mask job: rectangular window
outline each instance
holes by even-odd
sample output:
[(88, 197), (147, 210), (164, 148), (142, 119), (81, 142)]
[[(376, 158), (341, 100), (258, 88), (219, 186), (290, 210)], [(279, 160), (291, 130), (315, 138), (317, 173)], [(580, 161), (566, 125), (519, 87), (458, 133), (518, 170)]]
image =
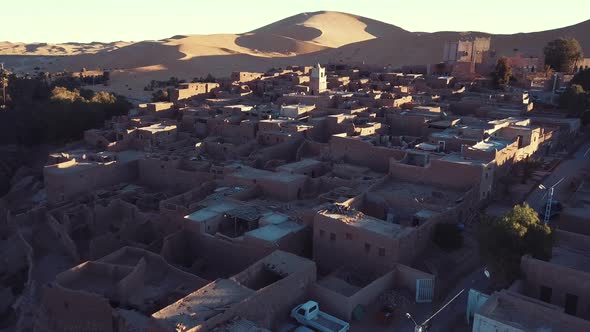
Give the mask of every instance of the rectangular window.
[(384, 257), (385, 255), (385, 248), (379, 248), (378, 251), (379, 256)]
[(323, 238), (325, 234), (325, 231), (320, 229), (319, 232), (320, 239), (321, 238)]
[(371, 249), (371, 245), (369, 243), (365, 243), (365, 247), (364, 245), (366, 253), (369, 253)]
[(572, 315), (576, 315), (577, 313), (578, 296), (571, 294), (567, 293), (566, 296), (564, 309), (565, 313)]
[(552, 288), (541, 285), (540, 288), (540, 300), (545, 302), (547, 303), (551, 303), (552, 293)]
[(334, 233), (330, 233), (330, 239), (331, 241), (335, 241), (336, 239), (336, 234)]
[(346, 239), (348, 240), (352, 240), (352, 234), (350, 233), (346, 233)]

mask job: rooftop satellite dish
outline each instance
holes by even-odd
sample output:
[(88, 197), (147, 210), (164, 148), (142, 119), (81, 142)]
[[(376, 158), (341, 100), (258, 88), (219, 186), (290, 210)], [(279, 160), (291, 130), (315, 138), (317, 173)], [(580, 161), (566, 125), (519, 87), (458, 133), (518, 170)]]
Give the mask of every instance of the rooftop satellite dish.
[(491, 278), (491, 274), (487, 268), (485, 268), (484, 271), (484, 275), (489, 279)]

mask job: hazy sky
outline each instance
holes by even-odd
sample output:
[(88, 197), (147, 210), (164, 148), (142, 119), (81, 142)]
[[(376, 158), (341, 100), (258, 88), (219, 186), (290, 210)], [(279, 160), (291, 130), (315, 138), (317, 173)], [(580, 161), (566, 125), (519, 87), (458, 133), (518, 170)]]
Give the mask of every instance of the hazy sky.
[[(482, 31), (494, 33), (510, 33), (546, 30), (574, 24), (590, 19), (590, 0), (403, 0), (203, 0), (0, 0), (3, 24), (0, 33), (0, 41), (45, 42), (60, 42), (75, 41), (79, 42), (124, 40), (131, 41), (166, 38), (175, 35), (184, 34), (239, 33), (250, 31), (283, 18), (303, 12), (326, 10), (346, 12), (379, 20), (399, 26), (407, 30), (428, 32), (445, 30), (462, 31)], [(565, 8), (557, 10), (558, 4), (563, 4)]]

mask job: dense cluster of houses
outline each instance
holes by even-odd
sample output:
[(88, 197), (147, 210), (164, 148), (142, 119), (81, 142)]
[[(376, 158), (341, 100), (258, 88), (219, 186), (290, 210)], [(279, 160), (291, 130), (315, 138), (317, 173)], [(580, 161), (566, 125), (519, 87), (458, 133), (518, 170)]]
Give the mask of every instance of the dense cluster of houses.
[[(433, 301), (436, 273), (417, 269), (415, 261), (432, 241), (434, 228), (439, 223), (468, 224), (474, 220), (482, 207), (499, 195), (498, 184), (520, 163), (559, 151), (580, 133), (580, 120), (532, 113), (534, 106), (528, 92), (517, 88), (506, 91), (488, 90), (470, 76), (489, 50), (489, 38), (448, 44), (444, 56), (450, 70), (444, 75), (342, 65), (293, 66), (264, 73), (234, 72), (229, 79), (213, 83), (184, 83), (170, 92), (170, 102), (141, 104), (127, 116), (115, 117), (102, 128), (86, 131), (83, 142), (51, 155), (44, 169), (45, 203), (30, 211), (7, 217), (3, 229), (21, 229), (0, 242), (22, 259), (3, 263), (3, 272), (30, 271), (22, 277), (28, 289), (11, 305), (15, 308), (37, 305), (28, 324), (40, 324), (58, 331), (236, 331), (239, 323), (275, 331), (294, 306), (310, 299), (317, 300), (327, 312), (349, 321), (358, 307), (370, 305), (387, 289), (404, 289), (417, 296), (411, 301)], [(584, 207), (572, 207), (563, 217), (577, 220), (579, 228), (561, 232), (551, 262), (522, 258), (523, 279), (509, 290), (490, 296), (475, 314), (474, 331), (489, 331), (486, 326), (509, 326), (514, 310), (533, 311), (552, 324), (570, 324), (570, 330), (590, 330), (589, 323), (562, 311), (588, 320), (590, 304), (587, 264), (581, 263), (590, 250), (590, 231), (583, 225)], [(583, 204), (587, 185), (579, 190), (578, 201)], [(523, 61), (525, 70), (539, 65)]]

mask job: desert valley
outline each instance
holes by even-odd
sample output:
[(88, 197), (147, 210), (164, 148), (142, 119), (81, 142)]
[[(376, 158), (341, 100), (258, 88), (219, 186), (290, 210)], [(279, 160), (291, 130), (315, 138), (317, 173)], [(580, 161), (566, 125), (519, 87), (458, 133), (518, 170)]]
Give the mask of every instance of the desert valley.
[[(40, 71), (63, 71), (76, 72), (82, 69), (112, 71), (112, 85), (108, 90), (138, 99), (149, 99), (149, 93), (142, 92), (144, 87), (150, 80), (165, 80), (173, 76), (186, 80), (211, 74), (216, 77), (228, 77), (234, 71), (261, 71), (295, 64), (310, 65), (317, 63), (336, 63), (381, 65), (398, 68), (404, 65), (434, 64), (439, 62), (445, 43), (462, 38), (485, 36), (493, 37), (491, 48), (500, 56), (510, 56), (518, 52), (539, 57), (546, 43), (560, 37), (576, 38), (584, 48), (590, 48), (590, 20), (575, 25), (547, 31), (506, 35), (492, 35), (482, 32), (447, 32), (425, 33), (407, 31), (400, 27), (367, 18), (339, 12), (315, 12), (296, 15), (247, 33), (216, 35), (180, 35), (157, 41), (122, 42), (82, 44), (78, 43), (50, 45), (42, 43), (31, 44), (0, 42), (0, 61), (16, 73)], [(590, 54), (590, 49), (584, 49), (585, 53)]]
[[(510, 34), (464, 31), (419, 32), (360, 16), (334, 11), (305, 12), (244, 33), (175, 35), (161, 40), (128, 41), (123, 37), (174, 32), (196, 15), (195, 33), (243, 27), (235, 18), (276, 17), (291, 3), (290, 13), (319, 8), (315, 1), (289, 0), (257, 0), (258, 7), (236, 0), (219, 3), (171, 0), (152, 8), (141, 0), (109, 0), (93, 1), (57, 0), (37, 4), (27, 24), (5, 33), (28, 40), (39, 35), (60, 40), (95, 32), (113, 41), (49, 44), (0, 41), (0, 332), (530, 332), (590, 332), (590, 20), (567, 26), (580, 18), (579, 12), (543, 17), (550, 8), (528, 0), (500, 0), (476, 5), (464, 0), (405, 2), (372, 0), (373, 8), (392, 14), (391, 23), (417, 11), (415, 26), (428, 30), (472, 17), (474, 28), (516, 32), (528, 23), (551, 30)], [(336, 0), (329, 7), (367, 13), (367, 2)], [(25, 12), (19, 2), (7, 4), (9, 14)], [(576, 11), (589, 12), (587, 0)]]

